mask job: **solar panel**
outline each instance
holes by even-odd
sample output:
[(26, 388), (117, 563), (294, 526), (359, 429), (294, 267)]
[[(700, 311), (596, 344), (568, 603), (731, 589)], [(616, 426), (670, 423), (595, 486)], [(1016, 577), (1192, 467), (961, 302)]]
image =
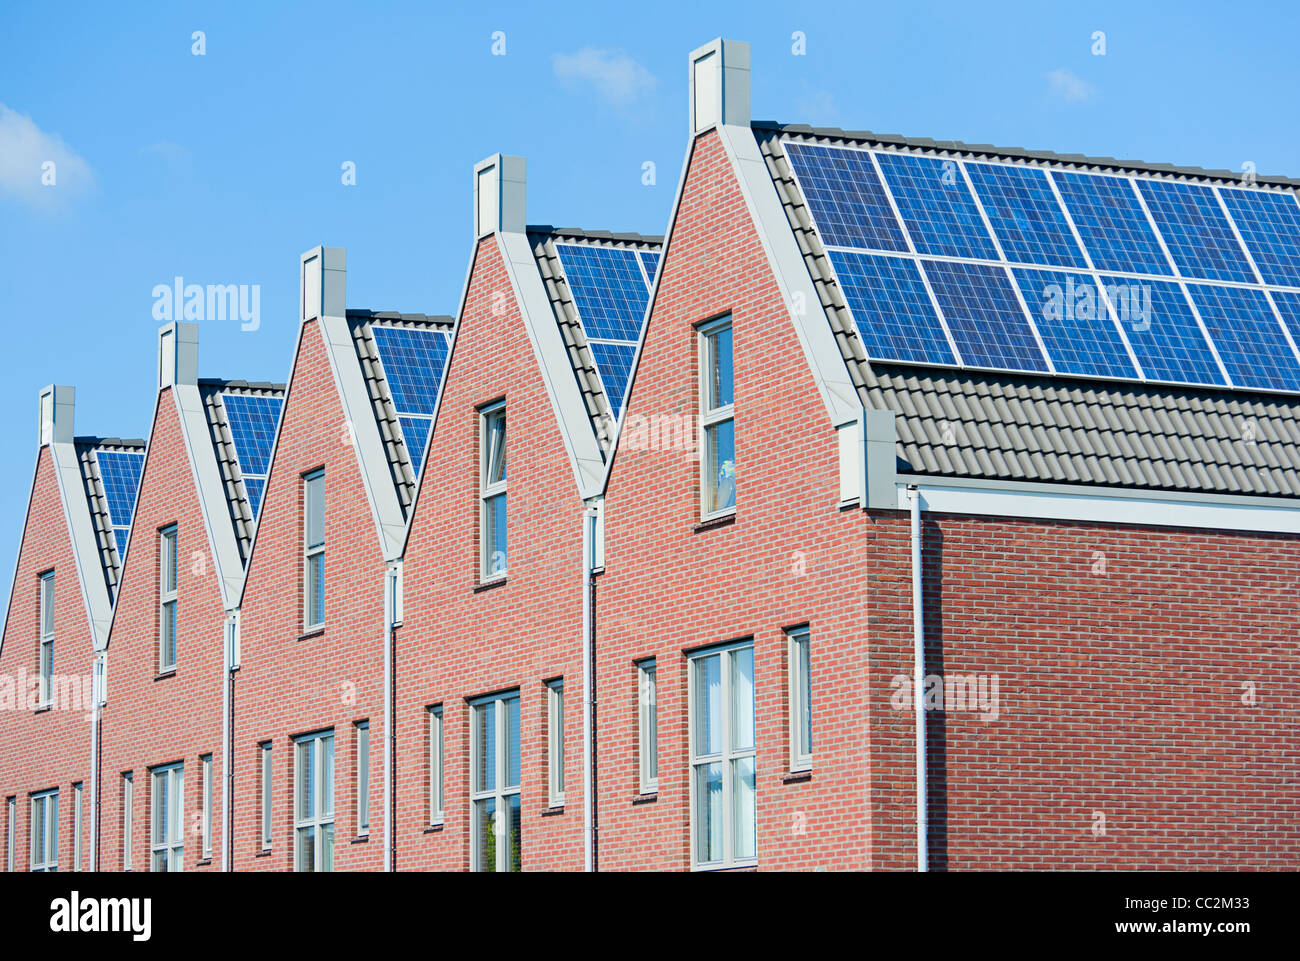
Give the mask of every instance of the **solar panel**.
[(1029, 323), (1003, 268), (990, 265), (924, 260), (922, 264), (964, 363), (971, 366), (1008, 370), (1046, 372), (1048, 368)]
[(957, 362), (915, 262), (904, 258), (831, 250), (828, 254), (869, 358), (884, 360), (951, 365)]
[(638, 340), (650, 294), (632, 249), (573, 244), (555, 244), (567, 283), (585, 332), (591, 338), (630, 341)]
[(433, 423), (432, 419), (417, 417), (401, 416), (399, 420), (400, 429), (411, 460), (413, 472), (418, 476), (426, 450)]
[(1095, 279), (1088, 274), (1041, 270), (1015, 269), (1014, 275), (1040, 335), (1057, 371), (1061, 373), (1136, 379), (1138, 373), (1101, 295)]
[(966, 163), (966, 169), (1007, 258), (1014, 262), (1065, 267), (1086, 268), (1087, 264), (1072, 233), (1045, 173), (1039, 168), (1004, 164)]
[(1154, 220), (1173, 259), (1184, 276), (1253, 283), (1256, 279), (1248, 261), (1210, 187), (1189, 183), (1140, 179), (1137, 182)]
[(116, 548), (118, 553), (119, 562), (124, 561), (126, 554), (129, 538), (129, 527), (113, 527)]
[(95, 455), (105, 493), (111, 526), (129, 528), (131, 521), (144, 463), (144, 452), (97, 450)]
[(1067, 208), (1096, 267), (1102, 271), (1166, 275), (1173, 273), (1128, 178), (1058, 171), (1053, 171), (1053, 176)]
[(626, 342), (589, 341), (589, 345), (608, 398), (616, 418), (621, 417), (637, 344)]
[(259, 516), (260, 504), (265, 489), (266, 477), (253, 477), (246, 474), (243, 479), (249, 502), (250, 509), (254, 520)]
[(438, 391), (450, 348), (450, 337), (442, 330), (419, 328), (401, 328), (372, 325), (371, 330), (394, 406), (400, 414), (416, 414), (431, 417), (435, 412)]
[(283, 403), (283, 397), (230, 393), (221, 393), (221, 401), (229, 428), (236, 459), (242, 476), (251, 514), (254, 520), (258, 519), (261, 499), (269, 469)]
[(889, 188), (917, 251), (923, 254), (997, 260), (998, 254), (972, 195), (967, 186), (956, 161), (924, 156), (882, 153), (877, 156)]
[(1300, 365), (1263, 291), (1259, 289), (1205, 285), (1188, 285), (1192, 300), (1215, 345), (1233, 383), (1240, 386), (1274, 390), (1300, 391)]
[(1174, 282), (1142, 280), (1103, 275), (1102, 282), (1146, 377), (1153, 380), (1204, 385), (1225, 385), (1224, 379), (1180, 285)]
[(655, 281), (661, 255), (657, 252), (641, 250), (638, 253), (644, 269), (648, 284), (652, 286)]
[(787, 142), (785, 150), (823, 241), (827, 245), (905, 252), (908, 247), (868, 152), (846, 148)]
[(1295, 196), (1262, 189), (1233, 188), (1221, 187), (1219, 193), (1232, 216), (1265, 283), (1283, 286), (1300, 287), (1300, 205)]

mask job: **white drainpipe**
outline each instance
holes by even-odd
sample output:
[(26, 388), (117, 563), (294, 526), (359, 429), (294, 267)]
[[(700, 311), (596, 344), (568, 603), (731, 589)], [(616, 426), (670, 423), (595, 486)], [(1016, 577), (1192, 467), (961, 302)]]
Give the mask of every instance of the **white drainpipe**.
[(99, 872), (100, 821), (100, 783), (102, 762), (100, 748), (102, 737), (102, 705), (104, 697), (106, 662), (106, 652), (97, 652), (92, 662), (92, 720), (90, 807), (92, 819), (92, 832), (90, 852), (90, 872)]
[(225, 624), (225, 647), (222, 676), (223, 729), (222, 738), (223, 779), (222, 802), (222, 829), (221, 870), (228, 873), (232, 868), (232, 804), (234, 777), (232, 758), (233, 724), (233, 706), (232, 687), (235, 670), (238, 666), (238, 612), (227, 612)]
[(384, 698), (384, 804), (383, 808), (384, 826), (384, 871), (393, 872), (395, 859), (393, 794), (394, 790), (394, 742), (395, 736), (393, 720), (394, 703), (393, 690), (394, 675), (393, 650), (395, 625), (397, 620), (397, 592), (399, 588), (397, 570), (395, 565), (385, 569), (384, 608), (385, 629), (383, 650)]
[(583, 699), (583, 730), (584, 838), (584, 871), (592, 872), (596, 870), (595, 849), (596, 817), (594, 750), (594, 676), (595, 656), (593, 632), (593, 616), (591, 600), (591, 572), (594, 565), (596, 512), (591, 506), (584, 507), (583, 520), (582, 600), (583, 661), (584, 694)]
[(909, 486), (908, 490), (911, 510), (911, 558), (914, 648), (914, 674), (913, 678), (915, 725), (916, 773), (916, 819), (917, 871), (924, 872), (928, 871), (927, 810), (927, 766), (926, 725), (923, 700), (924, 662), (924, 633), (921, 518), (921, 495), (917, 487)]

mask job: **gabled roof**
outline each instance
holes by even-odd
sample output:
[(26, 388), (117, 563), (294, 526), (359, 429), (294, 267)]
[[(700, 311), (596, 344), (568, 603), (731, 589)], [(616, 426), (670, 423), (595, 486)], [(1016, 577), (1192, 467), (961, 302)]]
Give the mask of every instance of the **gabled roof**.
[(101, 569), (111, 602), (115, 600), (144, 462), (145, 444), (143, 440), (89, 437), (76, 437), (73, 442), (76, 453), (98, 552)]
[[(784, 137), (819, 143), (913, 148), (937, 156), (988, 157), (1040, 162), (1085, 170), (1109, 169), (1240, 184), (1240, 173), (975, 145), (760, 122), (751, 128), (859, 399), (866, 409), (896, 412), (898, 470), (905, 474), (940, 475), (1010, 481), (1052, 482), (1184, 492), (1300, 497), (1300, 397), (1248, 391), (938, 368), (870, 361), (781, 143)], [(1258, 184), (1292, 190), (1300, 181), (1281, 177), (1257, 177)]]
[[(528, 225), (527, 234), (591, 424), (606, 451), (621, 414), (650, 295), (655, 282), (663, 237), (536, 225)], [(627, 251), (633, 255), (608, 264), (578, 263), (575, 254), (594, 247)], [(624, 331), (608, 323), (614, 314), (634, 320)], [(586, 275), (581, 279), (569, 275), (578, 269)], [(638, 280), (644, 284), (644, 291), (638, 290)]]

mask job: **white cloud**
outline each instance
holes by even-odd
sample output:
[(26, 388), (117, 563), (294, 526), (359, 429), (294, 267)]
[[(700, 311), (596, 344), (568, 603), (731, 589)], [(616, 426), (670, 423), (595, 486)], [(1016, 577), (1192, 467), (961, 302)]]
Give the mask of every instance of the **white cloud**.
[(1049, 72), (1045, 75), (1049, 83), (1050, 90), (1053, 95), (1069, 102), (1080, 102), (1088, 100), (1094, 95), (1095, 89), (1085, 81), (1069, 71), (1062, 68), (1058, 68)]
[(554, 73), (562, 81), (570, 85), (589, 84), (602, 97), (616, 106), (623, 107), (629, 105), (653, 89), (658, 82), (657, 78), (623, 51), (583, 48), (572, 54), (556, 54), (553, 58)]
[(87, 188), (93, 179), (90, 165), (57, 135), (44, 132), (28, 116), (18, 113), (0, 102), (0, 194), (6, 194), (36, 206), (46, 206), (73, 193)]

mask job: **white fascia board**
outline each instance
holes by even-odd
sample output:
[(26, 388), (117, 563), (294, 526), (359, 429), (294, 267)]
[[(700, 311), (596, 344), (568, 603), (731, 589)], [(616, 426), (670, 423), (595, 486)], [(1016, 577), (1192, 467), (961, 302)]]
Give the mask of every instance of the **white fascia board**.
[(39, 471), (40, 460), (38, 451), (38, 456), (34, 467), (27, 500), (27, 505), (24, 515), (24, 529), (15, 558), (8, 599), (5, 608), (3, 629), (0, 633), (0, 656), (3, 652), (4, 638), (7, 632), (18, 576), (18, 572), (27, 531), (26, 526), (29, 521), (34, 493)]
[(113, 611), (86, 495), (82, 473), (74, 443), (51, 443), (51, 457), (68, 527), (69, 538), (81, 586), (95, 651), (101, 651), (107, 642)]
[(1300, 502), (1267, 503), (1265, 498), (1243, 498), (1234, 501), (1224, 497), (1169, 494), (1161, 492), (1145, 495), (1129, 491), (1101, 490), (1092, 492), (1075, 489), (1049, 490), (1050, 485), (1030, 485), (1016, 486), (918, 477), (910, 482), (900, 480), (896, 487), (898, 510), (908, 510), (908, 486), (919, 488), (922, 509), (931, 512), (1147, 526), (1229, 530), (1264, 533), (1300, 534)]
[(862, 408), (829, 320), (821, 303), (766, 164), (750, 127), (723, 124), (716, 128), (719, 139), (732, 163), (736, 179), (772, 271), (776, 279), (807, 361), (834, 427), (839, 427), (858, 419)]
[(569, 357), (527, 236), (521, 233), (503, 232), (497, 234), (497, 241), (521, 318), (524, 324), (571, 460), (578, 491), (583, 500), (600, 493), (604, 475), (604, 458), (575, 377)]
[(385, 562), (402, 557), (406, 524), (392, 479), (387, 457), (348, 323), (345, 317), (325, 315), (317, 320), (329, 360), (337, 390), (349, 428), (368, 501), (371, 507)]
[(199, 387), (189, 384), (177, 384), (170, 387), (190, 462), (197, 496), (204, 521), (214, 568), (220, 585), (223, 608), (227, 610), (237, 605), (242, 592), (244, 572), (226, 493), (211, 436), (211, 432)]

